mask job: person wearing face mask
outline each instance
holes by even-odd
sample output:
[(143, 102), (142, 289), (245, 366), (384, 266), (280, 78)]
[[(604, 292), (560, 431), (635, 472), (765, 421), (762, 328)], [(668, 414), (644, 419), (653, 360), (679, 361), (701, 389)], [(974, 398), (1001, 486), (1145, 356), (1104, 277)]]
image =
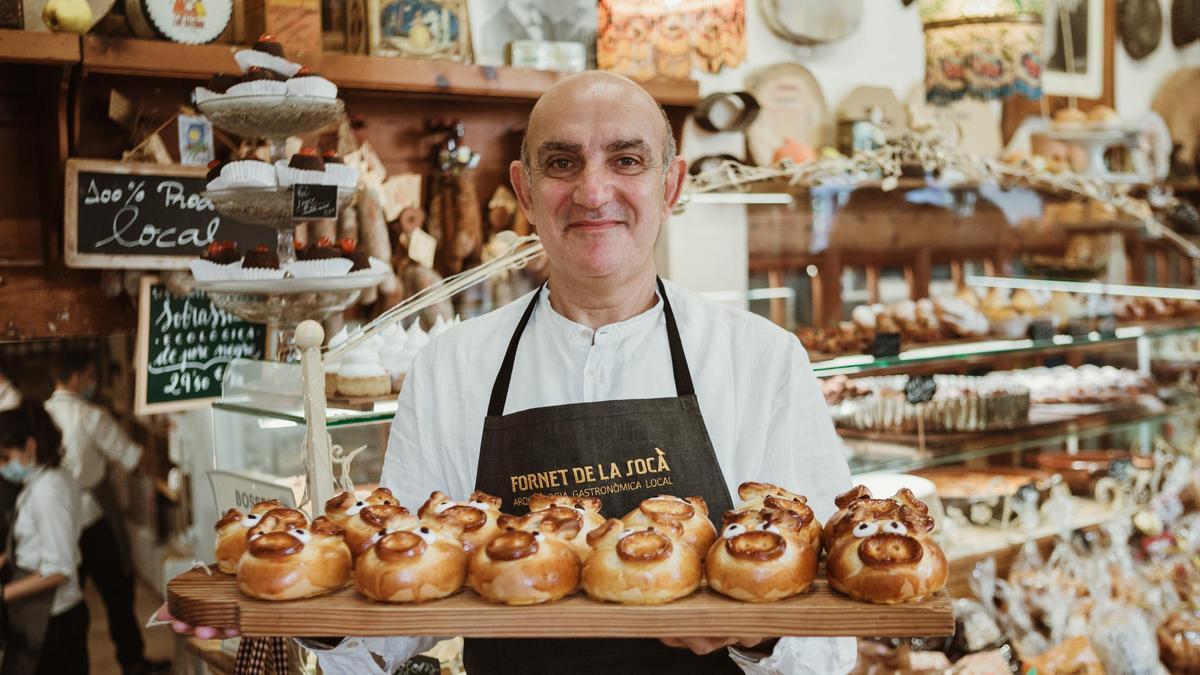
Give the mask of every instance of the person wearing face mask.
[(50, 369), (56, 388), (45, 404), (45, 409), (62, 431), (64, 452), (63, 466), (70, 472), (80, 488), (82, 533), (79, 543), (82, 555), (82, 585), (89, 578), (94, 581), (105, 606), (110, 636), (116, 648), (117, 659), (125, 675), (162, 672), (169, 668), (169, 663), (149, 661), (144, 657), (144, 641), (134, 613), (135, 581), (123, 516), (115, 494), (106, 478), (110, 470), (133, 472), (140, 463), (144, 451), (123, 429), (110, 411), (92, 401), (97, 386), (95, 365), (90, 357), (84, 353), (68, 352), (57, 357)]
[(0, 412), (0, 478), (21, 486), (5, 547), (0, 585), (7, 623), (0, 675), (87, 673), (89, 666), (87, 647), (88, 612), (76, 577), (79, 563), (80, 505), (78, 491), (69, 473), (60, 466), (62, 458), (61, 434), (38, 402), (26, 401), (15, 408)]

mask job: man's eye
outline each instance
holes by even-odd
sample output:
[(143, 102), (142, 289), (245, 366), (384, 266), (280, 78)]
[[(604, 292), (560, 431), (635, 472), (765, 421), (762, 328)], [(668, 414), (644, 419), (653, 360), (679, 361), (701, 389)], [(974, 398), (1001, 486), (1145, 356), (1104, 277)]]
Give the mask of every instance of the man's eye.
[(562, 158), (557, 159), (554, 159), (549, 162), (549, 168), (553, 170), (562, 171), (570, 169), (573, 163), (568, 159)]
[(640, 164), (640, 160), (634, 157), (622, 157), (617, 160), (619, 165), (623, 167), (635, 167)]

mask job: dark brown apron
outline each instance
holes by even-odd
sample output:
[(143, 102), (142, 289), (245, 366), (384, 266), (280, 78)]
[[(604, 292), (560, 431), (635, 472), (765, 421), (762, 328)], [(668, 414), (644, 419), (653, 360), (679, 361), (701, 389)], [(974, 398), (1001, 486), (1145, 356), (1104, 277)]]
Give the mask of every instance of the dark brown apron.
[[(675, 318), (661, 279), (657, 284), (662, 300), (677, 396), (667, 398), (620, 400), (552, 406), (503, 415), (519, 341), (542, 293), (535, 292), (511, 339), (493, 389), (482, 437), (475, 488), (503, 498), (505, 512), (526, 513), (529, 495), (537, 492), (600, 497), (605, 515), (618, 517), (637, 507), (642, 500), (658, 495), (703, 496), (715, 523), (733, 506), (698, 404)], [(520, 673), (610, 674), (615, 673), (696, 674), (741, 672), (723, 649), (703, 657), (686, 650), (668, 647), (654, 639), (466, 639), (463, 658), (469, 675)]]
[[(6, 605), (4, 645), (0, 675), (25, 675), (35, 672), (41, 655), (43, 641), (51, 616), (53, 602), (56, 588)], [(17, 515), (25, 500), (18, 498), (10, 517), (5, 549), (5, 568), (3, 572), (6, 584), (32, 574), (15, 566), (15, 536), (14, 532)], [(41, 473), (26, 483), (24, 492), (28, 494), (35, 482), (41, 478)]]

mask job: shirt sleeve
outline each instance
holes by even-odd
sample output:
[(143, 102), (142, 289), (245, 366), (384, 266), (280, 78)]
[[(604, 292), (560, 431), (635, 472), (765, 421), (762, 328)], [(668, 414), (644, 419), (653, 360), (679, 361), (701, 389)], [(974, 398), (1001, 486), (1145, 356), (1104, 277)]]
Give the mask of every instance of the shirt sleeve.
[[(30, 503), (22, 511), (22, 515), (27, 514), (36, 530), (38, 547), (37, 554), (36, 572), (44, 577), (56, 574), (73, 577), (80, 563), (78, 543), (79, 531), (77, 513), (72, 507), (72, 502), (63, 498), (50, 482), (39, 481), (38, 492), (31, 496)], [(74, 489), (72, 484), (68, 489)]]
[[(850, 473), (842, 448), (843, 444), (834, 429), (828, 409), (805, 351), (796, 338), (790, 335), (781, 371), (787, 373), (775, 389), (771, 402), (771, 411), (762, 462), (755, 474), (805, 496), (818, 519), (824, 523), (835, 511), (834, 497), (850, 487)], [(804, 638), (792, 637), (779, 639), (771, 655), (762, 658), (735, 648), (728, 649), (731, 657), (745, 672), (752, 675), (799, 674), (845, 674), (853, 668), (857, 659), (857, 641), (853, 638)]]
[(436, 377), (431, 373), (437, 353), (436, 347), (432, 343), (419, 352), (405, 378), (398, 400), (398, 407), (391, 426), (382, 472), (381, 484), (393, 492), (401, 504), (415, 512), (426, 500), (434, 489), (451, 492), (456, 485), (448, 479), (444, 462), (445, 444), (437, 428), (438, 422), (435, 400)]
[(131, 472), (137, 467), (143, 452), (141, 446), (132, 440), (112, 415), (107, 411), (98, 407), (93, 407), (89, 413), (95, 416), (95, 423), (91, 426), (93, 430), (92, 437), (96, 447), (108, 460), (117, 464), (127, 472)]

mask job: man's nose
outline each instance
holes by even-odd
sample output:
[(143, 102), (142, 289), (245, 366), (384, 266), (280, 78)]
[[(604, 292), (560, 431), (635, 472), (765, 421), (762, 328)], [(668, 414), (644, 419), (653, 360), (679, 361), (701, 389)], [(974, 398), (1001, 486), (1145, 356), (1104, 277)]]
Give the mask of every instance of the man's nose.
[(588, 209), (597, 209), (611, 201), (613, 196), (612, 177), (606, 167), (601, 164), (588, 164), (580, 175), (574, 194), (574, 201), (578, 206)]

